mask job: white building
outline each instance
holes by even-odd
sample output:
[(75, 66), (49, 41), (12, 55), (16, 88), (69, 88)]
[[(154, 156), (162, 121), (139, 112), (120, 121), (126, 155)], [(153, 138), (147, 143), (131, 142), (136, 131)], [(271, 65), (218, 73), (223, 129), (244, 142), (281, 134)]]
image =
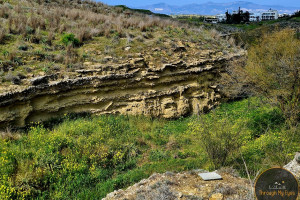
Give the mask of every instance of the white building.
[(250, 19), (248, 20), (253, 21), (261, 21), (270, 20), (274, 20), (278, 19), (279, 15), (277, 10), (268, 9), (270, 10), (267, 11), (263, 11), (254, 13), (250, 13)]
[(218, 22), (222, 22), (226, 21), (226, 14), (220, 14), (216, 15), (216, 17), (218, 20)]
[(253, 21), (251, 22), (256, 21), (261, 21), (261, 13), (251, 13), (250, 12), (249, 21)]
[[(250, 13), (249, 20), (251, 22), (261, 21), (270, 20), (274, 20), (278, 19), (279, 15), (277, 10), (275, 10), (269, 9), (268, 11), (264, 11), (252, 13)], [(215, 23), (224, 21), (226, 21), (226, 15), (224, 14), (219, 14), (214, 16), (215, 19), (211, 19), (211, 18), (206, 21), (208, 22)], [(236, 14), (239, 12), (237, 11), (233, 11), (232, 14)], [(216, 22), (216, 18), (217, 20), (217, 22)]]
[(279, 11), (270, 9), (267, 11), (265, 11), (261, 13), (261, 20), (273, 20), (278, 19), (278, 12)]
[(219, 22), (217, 17), (215, 16), (209, 16), (204, 18), (204, 22), (213, 23), (214, 24)]

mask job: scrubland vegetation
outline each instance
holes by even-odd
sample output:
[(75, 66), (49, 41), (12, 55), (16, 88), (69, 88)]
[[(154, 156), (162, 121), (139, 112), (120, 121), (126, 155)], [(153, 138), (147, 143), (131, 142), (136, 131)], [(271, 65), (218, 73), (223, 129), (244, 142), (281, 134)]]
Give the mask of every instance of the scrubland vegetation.
[(294, 30), (290, 29), (285, 29), (271, 34), (266, 34), (260, 39), (260, 43), (251, 47), (249, 50), (248, 62), (246, 68), (246, 70), (252, 82), (256, 87), (256, 91), (260, 94), (262, 94), (267, 97), (279, 107), (287, 119), (298, 123), (300, 114), (300, 72), (300, 40), (296, 38), (296, 34)]
[(43, 199), (99, 199), (115, 189), (123, 188), (140, 180), (147, 177), (155, 172), (176, 171), (188, 170), (200, 168), (211, 170), (227, 166), (231, 166), (239, 171), (241, 175), (246, 175), (243, 158), (246, 162), (250, 174), (254, 177), (258, 171), (265, 169), (271, 166), (284, 166), (293, 156), (295, 151), (299, 151), (300, 133), (296, 127), (291, 128), (287, 125), (280, 109), (266, 104), (263, 99), (251, 98), (236, 102), (224, 104), (207, 115), (195, 116), (168, 121), (160, 119), (153, 119), (146, 117), (123, 116), (75, 117), (67, 114), (56, 126), (50, 123), (32, 125), (26, 132), (19, 135), (15, 133), (3, 133), (0, 148), (1, 170), (0, 195), (1, 199), (28, 199), (33, 197)]

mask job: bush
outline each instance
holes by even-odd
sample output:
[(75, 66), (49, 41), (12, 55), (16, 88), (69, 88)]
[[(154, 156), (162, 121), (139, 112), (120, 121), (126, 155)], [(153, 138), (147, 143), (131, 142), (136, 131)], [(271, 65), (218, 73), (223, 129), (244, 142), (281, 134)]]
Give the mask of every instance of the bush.
[(28, 46), (26, 45), (21, 45), (17, 48), (22, 51), (27, 51), (28, 50)]
[(33, 34), (35, 33), (35, 31), (32, 27), (28, 26), (26, 26), (26, 34), (30, 34), (28, 35)]
[(236, 153), (237, 150), (241, 147), (242, 143), (242, 137), (243, 125), (235, 124), (230, 123), (232, 120), (227, 116), (223, 116), (225, 118), (219, 119), (217, 113), (210, 113), (210, 119), (205, 121), (203, 119), (197, 120), (191, 123), (191, 130), (192, 134), (196, 135), (199, 141), (203, 146), (203, 147), (214, 166), (215, 169), (217, 169), (228, 164), (228, 158)]
[(80, 44), (79, 39), (75, 38), (75, 35), (73, 34), (67, 34), (67, 33), (63, 35), (61, 39), (61, 42), (66, 46), (72, 45), (75, 46), (79, 46)]
[[(299, 138), (293, 134), (299, 134), (299, 130), (293, 131), (295, 130), (284, 127), (281, 131), (270, 130), (256, 139), (248, 142), (241, 147), (241, 152), (245, 161), (247, 165), (248, 171), (252, 177), (255, 177), (258, 171), (266, 169), (272, 166), (283, 166), (293, 159), (294, 153), (295, 152), (299, 151), (299, 144)], [(240, 171), (242, 175), (246, 175), (244, 168), (244, 164), (241, 157), (236, 157), (234, 164), (233, 163), (234, 167)]]
[(286, 119), (293, 123), (298, 120), (298, 117), (300, 113), (300, 72), (299, 68), (300, 64), (300, 40), (296, 38), (294, 29), (286, 29), (270, 34), (265, 34), (257, 45), (252, 46), (249, 50), (248, 57), (248, 61), (245, 69), (252, 84), (256, 86), (256, 92), (261, 95), (266, 96), (270, 101), (274, 103), (280, 108)]

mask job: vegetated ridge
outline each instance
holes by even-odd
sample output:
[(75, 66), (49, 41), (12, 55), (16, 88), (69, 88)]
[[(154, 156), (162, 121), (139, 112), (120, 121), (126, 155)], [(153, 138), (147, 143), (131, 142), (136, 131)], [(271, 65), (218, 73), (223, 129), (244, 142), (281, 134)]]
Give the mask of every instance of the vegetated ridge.
[(111, 113), (132, 114), (142, 114), (159, 117), (172, 118), (209, 110), (220, 102), (222, 92), (217, 87), (216, 83), (224, 68), (231, 61), (240, 58), (246, 53), (234, 44), (230, 38), (222, 38), (217, 31), (201, 28), (191, 27), (171, 19), (148, 15), (118, 6), (111, 7), (98, 3), (86, 1), (29, 1), (11, 1), (1, 4), (1, 19), (4, 25), (1, 29), (1, 65), (0, 126), (4, 127), (8, 125), (23, 126), (31, 122), (45, 120), (71, 112), (89, 112), (99, 114)]

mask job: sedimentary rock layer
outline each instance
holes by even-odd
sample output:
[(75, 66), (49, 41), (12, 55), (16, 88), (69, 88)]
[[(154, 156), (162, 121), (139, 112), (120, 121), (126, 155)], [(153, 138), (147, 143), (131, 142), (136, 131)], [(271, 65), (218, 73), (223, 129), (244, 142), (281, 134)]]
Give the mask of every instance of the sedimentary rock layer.
[(98, 66), (93, 69), (77, 71), (77, 78), (52, 81), (48, 83), (43, 82), (39, 85), (34, 85), (20, 91), (11, 92), (0, 95), (0, 127), (4, 127), (9, 125), (16, 126), (23, 126), (31, 122), (42, 121), (68, 113), (89, 112), (96, 114), (112, 114), (147, 115), (166, 118), (174, 118), (190, 114), (196, 114), (210, 109), (219, 103), (221, 98), (220, 91), (215, 83), (223, 67), (227, 64), (229, 60), (236, 59), (242, 55), (241, 54), (235, 54), (216, 56), (187, 63), (182, 61), (158, 66), (151, 66), (142, 58), (133, 59), (122, 65), (114, 66)]

